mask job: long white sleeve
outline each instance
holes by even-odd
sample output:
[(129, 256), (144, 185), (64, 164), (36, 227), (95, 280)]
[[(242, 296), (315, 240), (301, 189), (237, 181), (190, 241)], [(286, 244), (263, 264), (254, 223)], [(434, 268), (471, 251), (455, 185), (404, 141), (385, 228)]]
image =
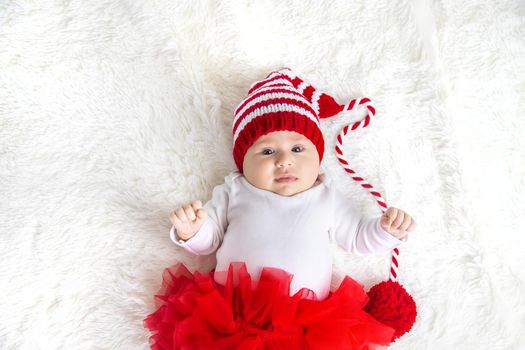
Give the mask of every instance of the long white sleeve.
[(228, 223), (227, 215), (229, 199), (229, 180), (228, 182), (215, 187), (213, 191), (211, 200), (206, 203), (204, 207), (208, 214), (206, 221), (198, 232), (193, 237), (186, 241), (182, 241), (177, 237), (175, 228), (173, 225), (170, 231), (170, 237), (173, 242), (190, 252), (197, 255), (206, 255), (211, 254), (217, 250), (223, 239)]
[(388, 251), (400, 245), (402, 241), (396, 238), (381, 228), (380, 217), (376, 218), (363, 218), (351, 203), (351, 201), (333, 187), (333, 193), (332, 197), (334, 209), (333, 224), (331, 234), (333, 239), (345, 250), (359, 255), (363, 255), (381, 253)]

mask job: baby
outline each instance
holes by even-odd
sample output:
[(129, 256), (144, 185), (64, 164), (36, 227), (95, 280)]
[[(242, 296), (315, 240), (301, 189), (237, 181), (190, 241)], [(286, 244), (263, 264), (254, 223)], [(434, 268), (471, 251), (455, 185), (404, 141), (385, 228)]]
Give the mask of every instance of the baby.
[[(331, 293), (332, 261), (329, 242), (334, 241), (347, 251), (361, 255), (386, 252), (398, 246), (415, 227), (416, 223), (409, 214), (392, 206), (379, 218), (362, 218), (346, 197), (341, 194), (320, 167), (324, 151), (324, 141), (318, 120), (337, 114), (341, 109), (330, 96), (319, 92), (305, 83), (289, 69), (272, 72), (266, 79), (252, 85), (247, 97), (236, 109), (233, 130), (234, 139), (233, 156), (238, 169), (227, 176), (224, 183), (214, 188), (211, 200), (203, 206), (201, 201), (196, 200), (175, 210), (170, 217), (172, 224), (170, 235), (173, 242), (193, 254), (206, 255), (216, 252), (217, 262), (215, 270), (211, 275), (219, 290), (231, 282), (231, 263), (241, 263), (252, 281), (262, 281), (269, 270), (283, 272), (288, 278), (287, 297), (302, 305), (306, 299), (314, 303), (331, 302), (337, 304), (332, 316), (318, 320), (315, 327), (306, 325), (289, 315), (302, 329), (301, 334), (291, 332), (290, 324), (276, 326), (279, 317), (273, 308), (270, 319), (259, 323), (249, 317), (246, 299), (241, 302), (244, 308), (231, 313), (238, 318), (237, 329), (225, 338), (257, 339), (259, 347), (246, 347), (255, 349), (276, 348), (278, 343), (289, 348), (355, 348), (377, 344), (387, 345), (392, 335), (390, 329), (361, 311), (364, 293), (360, 285), (348, 278), (337, 291)], [(204, 347), (202, 330), (190, 336), (198, 322), (193, 320), (188, 328), (175, 324), (170, 336), (173, 340), (178, 332), (193, 341), (195, 348)], [(362, 320), (359, 327), (351, 326), (344, 328), (344, 322), (336, 309), (344, 309), (345, 317)], [(220, 331), (212, 337), (214, 342), (225, 339)], [(321, 323), (324, 336), (313, 337)], [(284, 334), (293, 334), (293, 342), (283, 339)], [(274, 299), (264, 296), (265, 304), (272, 304)], [(169, 346), (159, 348), (179, 348), (174, 340)], [(228, 343), (229, 348), (241, 347), (240, 343)], [(353, 293), (341, 292), (350, 284)], [(346, 310), (348, 303), (362, 303)], [(338, 319), (336, 328), (328, 319)], [(335, 303), (336, 294), (343, 298)]]
[(217, 271), (227, 270), (230, 262), (235, 261), (246, 262), (249, 273), (257, 279), (262, 267), (268, 266), (277, 267), (290, 272), (293, 276), (291, 294), (304, 287), (312, 289), (321, 300), (329, 294), (332, 269), (332, 262), (329, 249), (329, 240), (334, 239), (347, 251), (359, 254), (381, 253), (392, 249), (400, 244), (402, 239), (415, 228), (415, 222), (410, 215), (399, 209), (390, 207), (382, 217), (370, 220), (360, 218), (348, 199), (338, 193), (325, 174), (320, 174), (319, 156), (315, 146), (308, 138), (294, 131), (275, 131), (259, 137), (247, 151), (243, 160), (243, 173), (235, 172), (226, 177), (226, 183), (214, 188), (213, 197), (203, 208), (201, 202), (197, 200), (174, 211), (170, 216), (173, 226), (171, 232), (172, 241), (197, 255), (210, 254), (217, 250)]

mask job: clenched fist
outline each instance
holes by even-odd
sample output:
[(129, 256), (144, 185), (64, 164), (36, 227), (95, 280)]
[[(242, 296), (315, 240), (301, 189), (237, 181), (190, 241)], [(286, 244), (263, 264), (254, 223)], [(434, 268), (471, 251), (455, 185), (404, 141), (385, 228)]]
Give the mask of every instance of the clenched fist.
[(415, 220), (408, 214), (402, 210), (393, 207), (389, 207), (386, 212), (382, 216), (380, 222), (382, 228), (389, 233), (398, 239), (402, 239), (407, 236), (409, 232), (413, 231), (416, 225)]
[(207, 212), (202, 206), (202, 201), (196, 200), (191, 203), (179, 208), (173, 212), (170, 216), (170, 220), (175, 227), (176, 231), (178, 237), (183, 240), (187, 240), (194, 236), (197, 233), (204, 223), (207, 217)]

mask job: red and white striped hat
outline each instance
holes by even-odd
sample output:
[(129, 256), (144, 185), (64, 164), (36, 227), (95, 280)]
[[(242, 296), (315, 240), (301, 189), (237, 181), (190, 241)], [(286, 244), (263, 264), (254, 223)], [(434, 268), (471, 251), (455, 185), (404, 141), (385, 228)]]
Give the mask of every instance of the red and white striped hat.
[(271, 132), (284, 130), (297, 132), (305, 136), (316, 146), (320, 162), (324, 153), (324, 139), (320, 127), (319, 118), (327, 118), (337, 114), (345, 109), (345, 106), (340, 105), (330, 96), (317, 90), (295, 75), (289, 67), (269, 74), (264, 80), (254, 83), (249, 90), (248, 95), (235, 110), (233, 126), (233, 156), (238, 169), (242, 172), (243, 159), (247, 151), (258, 138)]

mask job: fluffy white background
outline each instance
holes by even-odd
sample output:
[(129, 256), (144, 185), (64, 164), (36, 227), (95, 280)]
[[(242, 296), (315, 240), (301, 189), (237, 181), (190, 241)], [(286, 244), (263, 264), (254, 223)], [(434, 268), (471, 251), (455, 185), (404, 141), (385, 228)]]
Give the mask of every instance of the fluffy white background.
[[(211, 267), (214, 258), (194, 258), (169, 243), (169, 212), (195, 197), (207, 201), (213, 189), (235, 167), (230, 153), (232, 113), (252, 83), (274, 70), (289, 65), (305, 80), (344, 103), (354, 97), (369, 96), (378, 110), (371, 126), (354, 133), (346, 145), (354, 169), (381, 192), (389, 205), (403, 208), (417, 219), (419, 226), (401, 251), (400, 280), (418, 302), (419, 312), (413, 331), (392, 345), (392, 349), (525, 349), (525, 235), (523, 230), (525, 161), (525, 4), (521, 1), (272, 1), (224, 2), (124, 1), (0, 1), (0, 349), (147, 349), (148, 335), (141, 321), (153, 308), (152, 296), (159, 286), (162, 269), (180, 259), (193, 266)], [(352, 115), (322, 121), (328, 145), (323, 167), (366, 215), (380, 215), (376, 203), (339, 166), (332, 152), (333, 138)], [(335, 249), (335, 282), (346, 272), (368, 286), (387, 278), (388, 256), (357, 258)]]

